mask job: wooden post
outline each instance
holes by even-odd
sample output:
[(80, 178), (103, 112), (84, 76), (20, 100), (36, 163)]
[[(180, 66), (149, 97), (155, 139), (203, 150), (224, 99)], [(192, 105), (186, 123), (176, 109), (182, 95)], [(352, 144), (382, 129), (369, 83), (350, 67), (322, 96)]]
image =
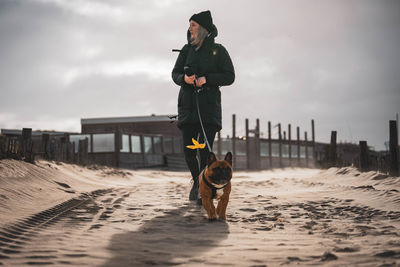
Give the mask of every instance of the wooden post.
[(78, 160), (77, 159), (77, 155), (75, 149), (75, 143), (72, 143), (72, 147), (73, 159), (73, 163), (76, 164)]
[(70, 154), (70, 145), (69, 147), (70, 139), (70, 135), (68, 133), (64, 133), (65, 142), (64, 146), (65, 148), (65, 161), (69, 162), (71, 161)]
[(154, 154), (155, 154), (155, 149), (154, 140), (154, 136), (151, 136), (151, 153)]
[(32, 150), (33, 146), (32, 139), (32, 129), (30, 128), (23, 128), (22, 131), (22, 157), (23, 157), (25, 161), (32, 163), (34, 162)]
[(88, 145), (89, 143), (88, 138), (86, 138), (82, 140), (79, 140), (78, 147), (78, 164), (84, 166), (88, 164)]
[(289, 161), (289, 166), (292, 166), (292, 160), (291, 145), (291, 124), (288, 124), (288, 145)]
[(15, 140), (10, 138), (7, 138), (7, 146), (6, 150), (7, 152), (7, 156), (10, 157), (10, 154), (16, 154), (16, 152), (14, 150)]
[(94, 150), (93, 145), (93, 134), (90, 134), (90, 149), (88, 151), (89, 153), (93, 153), (93, 148)]
[(400, 114), (396, 113), (396, 120), (397, 134), (397, 138), (399, 141), (399, 115)]
[(336, 148), (337, 132), (336, 131), (332, 131), (331, 134), (331, 138), (329, 150), (329, 167), (333, 167), (336, 166), (337, 163)]
[(315, 146), (315, 124), (313, 119), (311, 120), (312, 136), (312, 149), (313, 167), (317, 166), (316, 165), (316, 159), (317, 161)]
[(30, 128), (23, 128), (22, 131), (22, 136), (24, 140), (26, 140), (30, 138), (31, 138), (32, 134), (32, 129)]
[[(127, 135), (129, 136), (129, 153), (132, 153), (132, 141), (131, 138), (132, 140), (132, 135), (131, 134)], [(173, 138), (172, 140), (172, 151), (173, 149)]]
[(249, 169), (250, 168), (249, 153), (250, 155), (249, 150), (249, 121), (246, 117), (245, 123), (246, 143), (246, 155), (247, 169)]
[(57, 151), (55, 140), (54, 138), (50, 138), (49, 143), (50, 150), (49, 155), (50, 153), (50, 160), (55, 160), (56, 156), (56, 149)]
[(390, 174), (394, 176), (398, 176), (399, 174), (399, 162), (398, 139), (397, 126), (397, 122), (394, 120), (390, 120), (389, 125), (390, 134), (389, 138), (390, 162)]
[(147, 165), (146, 160), (145, 151), (144, 140), (144, 136), (142, 135), (140, 135), (140, 143), (142, 156), (143, 164), (141, 167), (145, 167)]
[(221, 159), (222, 153), (222, 142), (221, 138), (221, 134), (220, 130), (217, 134), (217, 139), (218, 137), (217, 144), (217, 148), (218, 158)]
[(77, 164), (80, 165), (82, 164), (82, 154), (83, 144), (83, 140), (78, 140), (78, 144), (77, 159)]
[(233, 163), (233, 168), (236, 168), (236, 116), (234, 113), (232, 116), (232, 145)]
[(50, 137), (49, 134), (42, 134), (42, 148), (44, 152), (44, 157), (47, 161), (48, 160), (50, 159), (49, 148), (49, 141)]
[(368, 150), (367, 141), (359, 141), (360, 153), (360, 158), (359, 167), (361, 171), (368, 171), (369, 169), (369, 159)]
[(84, 152), (85, 140), (79, 140), (78, 147), (78, 164), (80, 165), (84, 165)]
[(86, 165), (87, 165), (89, 161), (88, 158), (88, 146), (89, 142), (87, 136), (84, 140), (83, 155), (83, 164)]
[(6, 144), (5, 151), (5, 157), (9, 157), (10, 149), (10, 140), (7, 136), (5, 142), (6, 142), (5, 146)]
[(256, 120), (255, 139), (256, 137), (256, 152), (257, 156), (256, 158), (258, 159), (256, 164), (256, 168), (259, 169), (261, 168), (261, 155), (260, 150), (261, 152), (260, 143), (260, 122), (258, 118)]
[(55, 150), (55, 161), (57, 162), (61, 161), (61, 157), (62, 153), (61, 148), (62, 150), (61, 144), (61, 140), (56, 138), (54, 138)]
[(302, 166), (301, 165), (301, 160), (300, 151), (301, 153), (300, 146), (300, 129), (298, 126), (296, 130), (297, 130), (297, 155), (298, 167)]
[(272, 167), (272, 147), (271, 130), (271, 123), (272, 122), (268, 121), (268, 142), (269, 158), (269, 165), (271, 169)]
[(74, 143), (69, 142), (67, 143), (68, 149), (68, 158), (70, 163), (74, 163)]
[[(122, 140), (121, 132), (118, 126), (116, 126), (115, 128), (114, 135), (115, 133), (114, 140), (115, 144), (114, 157), (114, 165), (115, 167), (119, 167), (120, 155), (120, 150), (122, 146), (121, 138)], [(152, 146), (154, 150), (154, 145), (152, 145)]]
[(6, 136), (0, 135), (0, 159), (6, 158)]
[(22, 142), (22, 146), (20, 152), (21, 150), (21, 157), (24, 158), (26, 157), (27, 141), (29, 138), (31, 134), (31, 129), (27, 128), (23, 128), (22, 131), (22, 136), (21, 140)]
[(282, 138), (281, 129), (281, 125), (279, 122), (278, 127), (279, 143), (279, 167), (282, 168)]
[(308, 142), (307, 133), (305, 130), (304, 134), (305, 138), (305, 153), (306, 163), (306, 167), (309, 167), (308, 164), (309, 163), (308, 158)]
[(161, 149), (161, 154), (164, 155), (164, 137), (162, 134), (160, 137), (160, 144), (159, 145)]
[(67, 150), (66, 149), (66, 140), (65, 136), (60, 138), (60, 159), (58, 160), (62, 161), (66, 161), (66, 156), (67, 158), (66, 154)]

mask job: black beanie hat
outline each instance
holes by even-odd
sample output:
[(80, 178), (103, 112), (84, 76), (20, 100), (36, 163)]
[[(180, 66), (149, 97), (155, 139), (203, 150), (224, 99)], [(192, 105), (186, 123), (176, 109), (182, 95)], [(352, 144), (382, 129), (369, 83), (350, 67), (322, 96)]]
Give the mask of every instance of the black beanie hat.
[(192, 15), (189, 21), (192, 20), (196, 21), (196, 22), (204, 28), (210, 33), (212, 32), (213, 28), (213, 23), (211, 15), (211, 13), (208, 9), (207, 11), (204, 11), (197, 14)]

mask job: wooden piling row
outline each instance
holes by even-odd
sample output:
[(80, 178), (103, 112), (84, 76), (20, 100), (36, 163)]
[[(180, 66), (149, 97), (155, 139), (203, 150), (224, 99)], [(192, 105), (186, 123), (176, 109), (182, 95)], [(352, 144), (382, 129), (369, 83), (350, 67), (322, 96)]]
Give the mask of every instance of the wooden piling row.
[(82, 162), (87, 165), (88, 159), (88, 140), (85, 144), (81, 145), (81, 150), (79, 154), (75, 154), (74, 144), (70, 142), (70, 137), (68, 133), (63, 136), (51, 137), (48, 133), (44, 133), (39, 136), (32, 137), (32, 128), (23, 128), (20, 136), (12, 136), (0, 135), (0, 159), (10, 158), (14, 159), (23, 160), (27, 162), (34, 163), (35, 159), (39, 157), (46, 160), (52, 160), (61, 162), (76, 163), (80, 164)]

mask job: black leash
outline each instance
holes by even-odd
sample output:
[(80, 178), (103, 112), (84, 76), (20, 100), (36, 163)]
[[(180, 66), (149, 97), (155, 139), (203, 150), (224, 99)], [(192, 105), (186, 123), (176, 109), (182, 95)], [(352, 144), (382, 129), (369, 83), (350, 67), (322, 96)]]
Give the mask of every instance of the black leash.
[(202, 130), (205, 141), (209, 150), (209, 152), (212, 152), (212, 150), (207, 138), (202, 121), (201, 115), (200, 112), (198, 98), (198, 94), (204, 89), (202, 88), (196, 88), (196, 82), (194, 81), (195, 96), (196, 100), (197, 110), (199, 118), (200, 123)]
[[(194, 80), (194, 84), (193, 84), (196, 101), (197, 109), (198, 114), (200, 123), (204, 137), (206, 143), (210, 153), (212, 150), (207, 138), (202, 121), (200, 112), (198, 98), (198, 94), (204, 89), (202, 88), (197, 88), (196, 83)], [(177, 49), (172, 49), (172, 52), (181, 52), (181, 50)], [(191, 76), (193, 74), (188, 74), (188, 76)], [(186, 66), (185, 68), (185, 75), (186, 73)], [(196, 77), (197, 79), (197, 76)]]

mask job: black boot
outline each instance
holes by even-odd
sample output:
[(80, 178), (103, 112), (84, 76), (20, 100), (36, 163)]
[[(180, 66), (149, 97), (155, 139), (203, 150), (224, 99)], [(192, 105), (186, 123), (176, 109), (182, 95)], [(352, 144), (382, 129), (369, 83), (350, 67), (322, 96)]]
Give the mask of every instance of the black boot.
[(199, 184), (198, 177), (196, 177), (193, 181), (192, 187), (189, 195), (189, 200), (194, 201), (196, 201), (199, 197)]

